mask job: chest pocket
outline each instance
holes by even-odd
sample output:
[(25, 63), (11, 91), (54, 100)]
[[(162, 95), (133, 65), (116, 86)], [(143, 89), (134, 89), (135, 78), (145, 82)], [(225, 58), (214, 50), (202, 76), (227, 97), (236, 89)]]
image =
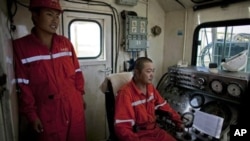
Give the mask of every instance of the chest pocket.
[(155, 99), (153, 94), (149, 96), (147, 100), (147, 110), (150, 115), (154, 115), (155, 111)]
[(62, 63), (63, 70), (64, 74), (64, 77), (67, 79), (72, 78), (70, 79), (75, 79), (75, 68), (72, 60), (70, 56), (68, 57), (64, 57)]
[(28, 67), (29, 73), (30, 84), (34, 85), (38, 85), (47, 83), (48, 82), (47, 71), (46, 73), (44, 66), (45, 68), (44, 64), (45, 65), (42, 61), (35, 61), (37, 62), (33, 62), (29, 64), (28, 63), (26, 67)]
[(148, 97), (147, 100), (145, 99), (133, 102), (137, 104), (134, 105), (135, 117), (137, 119), (137, 124), (142, 124), (150, 122), (154, 122), (155, 120), (155, 102), (154, 95), (152, 95)]
[(60, 82), (61, 85), (64, 90), (68, 89), (75, 88), (75, 76), (76, 78), (75, 73), (76, 75), (75, 70), (75, 68), (71, 57), (69, 56), (65, 56), (67, 57), (62, 57), (60, 60), (60, 67), (62, 67), (62, 71), (61, 69), (60, 74), (61, 75), (63, 76), (60, 76), (61, 81)]

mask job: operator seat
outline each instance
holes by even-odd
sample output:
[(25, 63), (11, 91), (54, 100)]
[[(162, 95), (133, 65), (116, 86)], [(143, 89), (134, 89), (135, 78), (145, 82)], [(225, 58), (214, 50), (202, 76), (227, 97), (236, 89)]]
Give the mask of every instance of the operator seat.
[[(104, 81), (101, 85), (100, 87), (101, 91), (105, 94), (105, 106), (106, 110), (107, 118), (109, 133), (109, 139), (108, 137), (107, 141), (118, 141), (118, 140), (115, 134), (114, 127), (114, 122), (115, 102), (115, 97), (117, 93), (117, 92), (120, 88), (122, 86), (127, 83), (132, 79), (133, 75), (133, 73), (131, 72), (121, 72), (123, 73), (118, 73), (112, 74), (106, 77)], [(161, 128), (166, 129), (169, 131), (170, 128), (175, 128), (172, 126), (168, 126), (174, 124), (169, 120), (170, 118), (168, 112), (157, 110), (156, 112), (157, 118), (157, 122)]]
[(117, 93), (117, 92), (120, 88), (122, 86), (127, 83), (132, 79), (133, 75), (133, 73), (131, 72), (123, 72), (119, 73), (111, 74), (110, 75), (106, 77), (100, 88), (105, 95), (105, 106), (106, 110), (107, 118), (109, 133), (109, 137), (107, 141), (118, 141), (118, 140), (115, 134), (114, 127), (114, 121), (115, 103), (115, 97)]

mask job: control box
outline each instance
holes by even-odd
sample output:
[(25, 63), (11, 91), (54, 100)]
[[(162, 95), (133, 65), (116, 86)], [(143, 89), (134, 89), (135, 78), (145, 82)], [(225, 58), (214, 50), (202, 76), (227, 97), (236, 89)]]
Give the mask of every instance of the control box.
[(124, 33), (125, 39), (125, 50), (128, 51), (139, 51), (146, 50), (147, 46), (147, 27), (148, 21), (147, 23), (147, 18), (143, 17), (133, 16), (126, 16), (125, 21), (125, 29)]

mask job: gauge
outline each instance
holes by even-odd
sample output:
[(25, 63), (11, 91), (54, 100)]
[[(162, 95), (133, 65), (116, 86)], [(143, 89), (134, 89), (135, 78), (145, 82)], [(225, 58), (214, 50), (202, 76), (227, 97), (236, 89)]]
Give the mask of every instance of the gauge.
[(226, 105), (218, 101), (211, 101), (207, 103), (202, 106), (200, 110), (206, 113), (212, 114), (223, 118), (224, 119), (222, 129), (224, 130), (230, 123), (232, 115), (232, 113), (229, 107)]
[(186, 112), (188, 113), (184, 113), (181, 118), (183, 123), (185, 127), (190, 128), (188, 127), (192, 127), (193, 122), (194, 118), (194, 114), (190, 112)]
[(228, 94), (235, 97), (239, 97), (241, 93), (241, 88), (238, 84), (232, 83), (227, 86), (227, 90)]
[(197, 79), (198, 84), (203, 85), (205, 84), (205, 79), (201, 77)]
[(191, 97), (189, 102), (190, 104), (193, 108), (197, 108), (201, 107), (204, 103), (205, 99), (203, 95), (197, 94), (193, 94)]
[(222, 81), (214, 80), (211, 82), (211, 88), (214, 92), (218, 93), (222, 93), (223, 89), (223, 86), (221, 82)]

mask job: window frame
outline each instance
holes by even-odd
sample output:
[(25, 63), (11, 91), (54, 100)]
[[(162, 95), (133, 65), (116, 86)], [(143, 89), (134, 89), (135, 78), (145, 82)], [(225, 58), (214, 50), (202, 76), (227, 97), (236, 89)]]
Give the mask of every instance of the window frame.
[(247, 19), (228, 20), (222, 21), (209, 22), (203, 23), (197, 26), (195, 29), (193, 37), (192, 54), (191, 60), (191, 64), (192, 66), (196, 66), (197, 64), (197, 59), (198, 55), (197, 54), (198, 48), (200, 44), (199, 37), (199, 33), (202, 28), (212, 28), (221, 27), (236, 26), (240, 26), (249, 25), (250, 27), (250, 19), (247, 18)]
[[(87, 22), (85, 21), (90, 22), (96, 23), (99, 27), (100, 29), (100, 51), (98, 55), (97, 56), (89, 57), (78, 57), (78, 56), (76, 57), (80, 60), (82, 60), (97, 59), (102, 56), (105, 56), (103, 50), (104, 50), (103, 39), (103, 29), (101, 25), (98, 21), (94, 20), (84, 19), (74, 19), (70, 21), (68, 25), (68, 34), (70, 42), (71, 40), (71, 31), (70, 29), (72, 24), (77, 21), (77, 22), (82, 21)], [(75, 52), (77, 52), (76, 48), (77, 47), (73, 46), (75, 50)]]

